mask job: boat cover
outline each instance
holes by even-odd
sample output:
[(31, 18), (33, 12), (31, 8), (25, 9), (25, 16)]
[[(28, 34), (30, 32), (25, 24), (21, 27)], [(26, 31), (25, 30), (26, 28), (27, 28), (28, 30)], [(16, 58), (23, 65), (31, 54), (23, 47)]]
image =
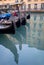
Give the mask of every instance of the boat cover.
[(9, 18), (11, 15), (11, 13), (3, 13), (5, 14), (0, 14), (0, 19), (2, 19)]

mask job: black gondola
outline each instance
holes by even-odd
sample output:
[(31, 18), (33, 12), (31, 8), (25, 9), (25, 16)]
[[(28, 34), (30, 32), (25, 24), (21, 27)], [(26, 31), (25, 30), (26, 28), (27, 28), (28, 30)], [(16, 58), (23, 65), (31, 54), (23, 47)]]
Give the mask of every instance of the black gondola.
[(21, 22), (19, 18), (16, 23), (15, 23), (17, 28), (21, 26)]
[(21, 20), (22, 20), (21, 25), (26, 25), (26, 20), (24, 16)]
[(30, 19), (30, 14), (28, 14), (27, 17), (27, 19)]
[(15, 32), (14, 26), (13, 22), (5, 22), (7, 23), (3, 22), (1, 23), (0, 24), (0, 34), (14, 34)]

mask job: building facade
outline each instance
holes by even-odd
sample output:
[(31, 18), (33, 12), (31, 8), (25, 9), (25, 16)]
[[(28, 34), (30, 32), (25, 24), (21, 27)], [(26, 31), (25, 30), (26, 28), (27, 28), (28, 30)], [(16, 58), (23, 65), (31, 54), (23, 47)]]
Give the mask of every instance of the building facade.
[(15, 0), (0, 0), (0, 9), (9, 8), (9, 5), (11, 5), (15, 3)]
[[(15, 7), (15, 4), (21, 4), (20, 9), (23, 10), (27, 10), (25, 11), (30, 10), (44, 10), (44, 0), (0, 0), (0, 9), (3, 8), (3, 9), (6, 8), (10, 8), (11, 6)], [(22, 5), (22, 3), (23, 3), (23, 4)]]
[(25, 7), (29, 10), (44, 10), (44, 0), (28, 0), (27, 5), (26, 3), (27, 7)]
[(44, 10), (44, 0), (25, 0), (27, 1), (23, 0), (25, 2), (24, 6), (24, 10), (26, 7), (26, 10)]

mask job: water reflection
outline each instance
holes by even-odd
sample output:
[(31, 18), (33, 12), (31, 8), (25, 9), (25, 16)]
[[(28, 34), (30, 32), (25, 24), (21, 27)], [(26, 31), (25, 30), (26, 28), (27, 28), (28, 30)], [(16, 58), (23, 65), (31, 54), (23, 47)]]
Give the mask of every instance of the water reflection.
[(18, 63), (18, 59), (19, 57), (16, 46), (14, 45), (16, 44), (12, 44), (14, 43), (10, 40), (9, 39), (6, 35), (0, 35), (0, 45), (1, 45), (7, 48), (13, 53), (15, 57), (14, 58), (16, 62), (17, 63)]
[(34, 19), (35, 22), (37, 16), (35, 14)]
[(42, 21), (44, 16), (44, 15), (41, 15), (40, 17), (40, 21)]
[[(22, 26), (16, 30), (16, 34), (15, 35), (11, 35), (11, 37), (16, 38), (17, 42), (18, 40), (17, 45), (19, 42), (19, 49), (22, 50), (22, 44), (26, 43), (26, 27), (24, 26)], [(24, 34), (25, 34), (25, 35), (24, 36)], [(16, 44), (16, 43), (15, 42), (15, 44)]]
[[(27, 53), (29, 53), (30, 50), (30, 53), (31, 53), (30, 47), (33, 50), (33, 47), (34, 49), (39, 49), (35, 51), (38, 51), (38, 50), (42, 51), (43, 50), (44, 51), (44, 20), (42, 20), (42, 23), (40, 22), (39, 18), (37, 18), (39, 16), (40, 17), (41, 15), (37, 15), (36, 17), (35, 14), (30, 15), (33, 16), (29, 21), (29, 22), (27, 22), (27, 24), (25, 26), (22, 26), (20, 28), (16, 29), (16, 34), (15, 35), (12, 35), (13, 34), (9, 35), (8, 34), (7, 35), (5, 34), (5, 35), (0, 35), (0, 45), (4, 46), (5, 48), (9, 49), (14, 54), (14, 59), (15, 59), (14, 61), (18, 64), (20, 65), (23, 65), (23, 64), (20, 64), (18, 62), (20, 62), (21, 61), (21, 63), (23, 62), (21, 61), (22, 59), (20, 60), (20, 52), (21, 54), (25, 54), (26, 56), (28, 55), (29, 57), (31, 54), (27, 54)], [(27, 51), (27, 53), (26, 54), (24, 52)], [(25, 51), (23, 50), (25, 48)], [(26, 61), (24, 62), (24, 65)], [(33, 52), (33, 54), (35, 53)], [(27, 62), (30, 63), (28, 62), (29, 60)], [(33, 18), (35, 18), (33, 19)], [(27, 50), (27, 49), (29, 49)], [(33, 59), (33, 57), (32, 58)], [(22, 53), (21, 53), (22, 52)], [(27, 55), (26, 55), (27, 54)], [(35, 56), (35, 55), (34, 55)], [(21, 57), (22, 58), (22, 57)], [(26, 58), (27, 59), (27, 58)], [(27, 64), (28, 65), (28, 64)], [(31, 64), (30, 65), (31, 65)], [(33, 65), (34, 65), (34, 64)]]
[[(17, 44), (19, 43), (19, 48), (21, 51), (22, 47), (22, 39), (20, 34), (17, 30), (15, 35), (9, 35), (14, 38), (18, 41)], [(14, 42), (16, 45), (15, 41)]]

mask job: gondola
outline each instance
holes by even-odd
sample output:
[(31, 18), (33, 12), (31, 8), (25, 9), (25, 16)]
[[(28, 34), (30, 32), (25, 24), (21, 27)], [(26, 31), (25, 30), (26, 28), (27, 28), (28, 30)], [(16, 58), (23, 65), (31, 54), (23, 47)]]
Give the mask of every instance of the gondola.
[(1, 22), (0, 25), (0, 34), (14, 34), (15, 32), (15, 30), (13, 22), (7, 22), (9, 21), (5, 22)]
[(28, 14), (27, 17), (27, 19), (30, 19), (30, 14)]

